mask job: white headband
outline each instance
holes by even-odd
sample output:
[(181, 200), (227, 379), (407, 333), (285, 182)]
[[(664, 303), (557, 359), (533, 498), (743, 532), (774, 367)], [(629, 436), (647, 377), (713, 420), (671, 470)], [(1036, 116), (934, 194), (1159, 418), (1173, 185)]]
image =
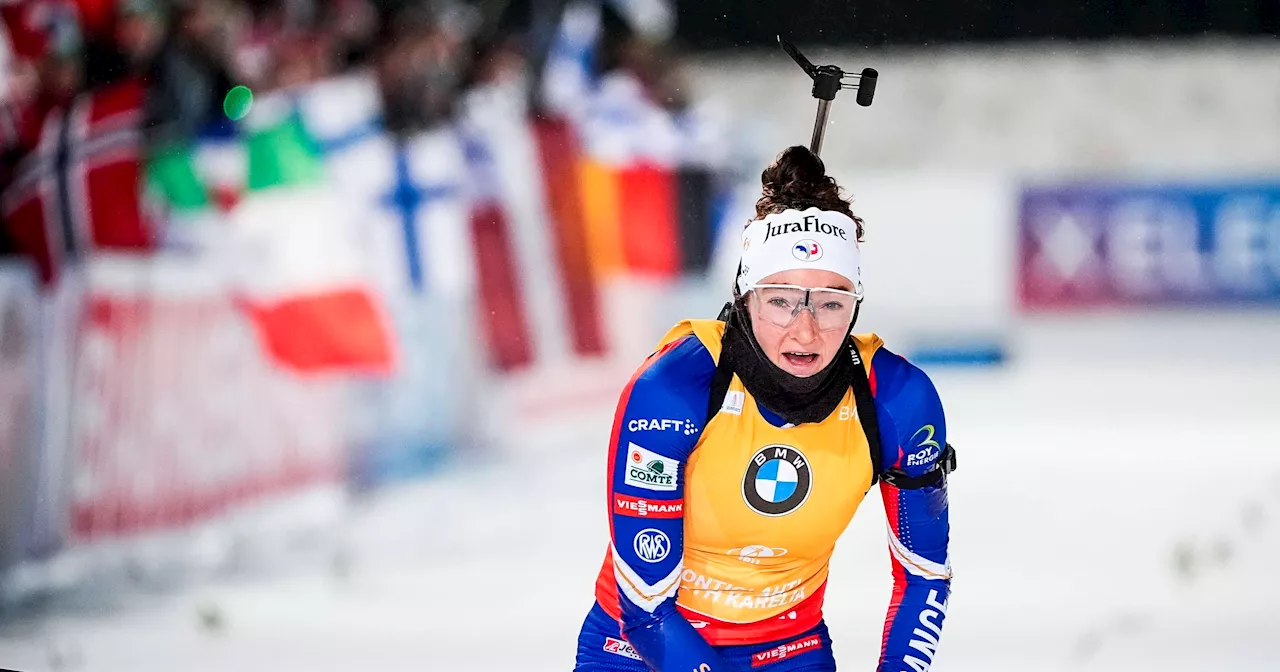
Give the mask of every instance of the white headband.
[(841, 213), (810, 208), (803, 211), (791, 210), (769, 215), (748, 225), (743, 232), (741, 265), (737, 281), (739, 291), (743, 293), (769, 275), (785, 270), (810, 269), (831, 271), (850, 279), (855, 292), (861, 293), (860, 252), (855, 221)]

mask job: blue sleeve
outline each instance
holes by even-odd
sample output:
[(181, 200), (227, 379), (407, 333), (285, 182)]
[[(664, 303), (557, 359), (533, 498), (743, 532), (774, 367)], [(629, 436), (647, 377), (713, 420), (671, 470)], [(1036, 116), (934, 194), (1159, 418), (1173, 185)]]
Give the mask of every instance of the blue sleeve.
[[(949, 525), (946, 486), (905, 491), (882, 482), (880, 486), (886, 513), (894, 586), (883, 632), (882, 651), (878, 668), (882, 672), (926, 672), (932, 664), (939, 644), (950, 591), (951, 573), (948, 555)], [(892, 352), (882, 349), (873, 358), (876, 387), (876, 402), (886, 465), (899, 468), (911, 476), (920, 476), (934, 468), (947, 439), (945, 420), (940, 397), (926, 373)]]
[(730, 670), (713, 649), (675, 608), (683, 566), (683, 502), (685, 466), (702, 430), (715, 362), (697, 338), (689, 337), (653, 354), (623, 393), (616, 412), (608, 480), (612, 553), (624, 636), (652, 671)]

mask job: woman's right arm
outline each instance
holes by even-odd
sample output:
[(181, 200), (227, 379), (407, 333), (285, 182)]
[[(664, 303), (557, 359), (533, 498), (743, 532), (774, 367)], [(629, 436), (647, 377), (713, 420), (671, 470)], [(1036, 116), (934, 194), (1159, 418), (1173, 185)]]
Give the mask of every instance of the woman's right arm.
[(689, 376), (691, 367), (705, 368), (709, 354), (694, 337), (672, 343), (652, 355), (623, 392), (615, 415), (608, 462), (608, 498), (612, 559), (624, 636), (651, 670), (659, 672), (729, 672), (729, 668), (675, 607), (683, 566), (683, 514), (685, 466), (700, 434), (706, 407), (706, 385), (698, 385), (699, 376)]

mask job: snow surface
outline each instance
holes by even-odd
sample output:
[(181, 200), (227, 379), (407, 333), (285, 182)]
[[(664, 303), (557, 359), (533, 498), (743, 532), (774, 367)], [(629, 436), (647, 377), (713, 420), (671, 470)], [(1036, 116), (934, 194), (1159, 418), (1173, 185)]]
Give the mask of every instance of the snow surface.
[[(1015, 670), (1280, 670), (1275, 648), (1280, 590), (1268, 562), (1280, 552), (1280, 316), (1200, 313), (1035, 319), (1013, 333), (1014, 360), (1002, 370), (931, 370), (947, 410), (950, 440), (959, 448), (959, 469), (951, 481), (953, 592), (935, 672)], [(339, 533), (289, 570), (208, 581), (178, 590), (116, 599), (107, 606), (53, 609), (0, 628), (0, 667), (36, 670), (152, 672), (234, 670), (477, 672), (481, 670), (570, 671), (577, 629), (591, 603), (593, 583), (607, 542), (602, 465), (609, 418), (603, 415), (578, 422), (575, 439), (544, 445), (517, 426), (503, 459), (459, 464), (428, 482), (400, 488), (361, 503)], [(841, 669), (873, 669), (891, 583), (879, 497), (868, 497), (834, 556), (826, 612)]]

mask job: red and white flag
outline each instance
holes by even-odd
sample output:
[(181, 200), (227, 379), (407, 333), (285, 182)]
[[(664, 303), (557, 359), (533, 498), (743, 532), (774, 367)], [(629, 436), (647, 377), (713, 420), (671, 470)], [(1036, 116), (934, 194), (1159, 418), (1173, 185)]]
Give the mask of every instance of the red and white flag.
[(142, 170), (140, 159), (143, 87), (132, 79), (77, 98), (67, 110), (51, 112), (45, 121), (37, 147), (19, 163), (12, 181), (0, 197), (0, 214), (9, 237), (37, 263), (45, 283), (55, 282), (60, 268), (101, 249), (150, 251), (155, 248), (156, 232), (142, 205), (140, 185)]

